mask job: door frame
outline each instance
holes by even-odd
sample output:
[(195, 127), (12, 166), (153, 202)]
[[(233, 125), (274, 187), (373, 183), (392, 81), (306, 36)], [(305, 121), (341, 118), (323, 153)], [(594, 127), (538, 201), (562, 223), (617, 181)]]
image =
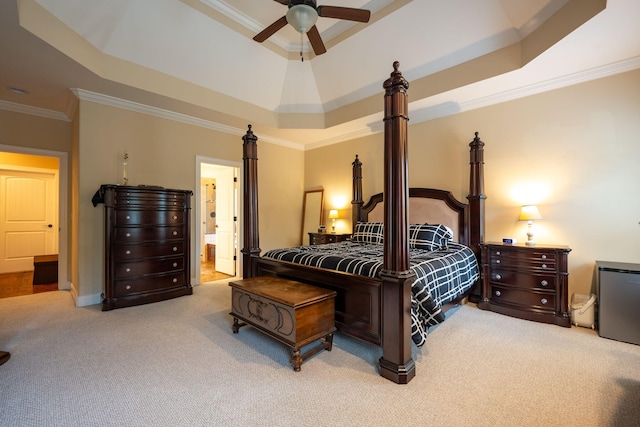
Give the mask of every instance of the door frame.
[(68, 153), (56, 151), (24, 147), (5, 145), (0, 144), (0, 151), (5, 152), (57, 158), (59, 162), (58, 178), (59, 176), (58, 189), (58, 289), (63, 290), (70, 290), (70, 285), (68, 278), (68, 257), (69, 253), (68, 238), (69, 232), (68, 209)]
[[(195, 277), (190, 278), (192, 283), (200, 284), (200, 277), (201, 273), (200, 262), (200, 254), (203, 243), (201, 236), (201, 227), (203, 219), (201, 212), (202, 197), (207, 197), (201, 192), (202, 164), (208, 164), (220, 166), (236, 168), (238, 170), (237, 185), (238, 189), (242, 188), (241, 177), (241, 163), (220, 159), (196, 155), (196, 164), (195, 169), (196, 173), (195, 182), (195, 199), (191, 209), (195, 212), (195, 221), (196, 227), (192, 227), (196, 238), (192, 239), (195, 243), (193, 260), (195, 261), (195, 265), (192, 269)], [(238, 215), (236, 223), (237, 225), (237, 233), (236, 264), (236, 278), (240, 274), (241, 270), (239, 251), (242, 237), (242, 226), (241, 221), (242, 215), (241, 211), (242, 207), (238, 200), (240, 196), (239, 193), (235, 201)]]

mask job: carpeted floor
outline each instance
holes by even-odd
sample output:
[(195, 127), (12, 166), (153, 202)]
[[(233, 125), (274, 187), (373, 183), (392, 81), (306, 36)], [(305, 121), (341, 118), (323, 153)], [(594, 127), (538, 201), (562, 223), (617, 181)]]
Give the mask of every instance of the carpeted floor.
[(526, 321), (479, 310), (473, 304), (460, 307), (445, 322), (431, 332), (425, 347), (413, 350), (418, 374), (408, 385), (397, 385), (377, 375), (376, 362), (381, 355), (380, 348), (337, 334), (332, 352), (322, 352), (305, 362), (298, 374), (289, 367), (287, 348), (247, 326), (234, 335), (231, 330), (230, 289), (224, 281), (196, 286), (193, 295), (162, 302), (102, 313), (99, 306), (75, 308), (69, 292), (59, 291), (0, 300), (0, 349), (12, 351), (12, 359), (0, 368), (0, 426), (377, 426), (400, 425), (493, 426), (637, 426), (640, 415), (640, 346), (599, 338), (596, 332), (583, 328), (565, 328)]

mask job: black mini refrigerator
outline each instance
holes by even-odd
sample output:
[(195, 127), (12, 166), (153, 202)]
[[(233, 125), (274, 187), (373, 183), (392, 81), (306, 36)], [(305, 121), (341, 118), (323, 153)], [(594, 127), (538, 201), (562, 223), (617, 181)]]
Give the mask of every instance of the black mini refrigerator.
[(611, 339), (640, 345), (640, 264), (596, 261), (597, 270), (598, 314), (599, 323), (598, 331), (600, 336)]

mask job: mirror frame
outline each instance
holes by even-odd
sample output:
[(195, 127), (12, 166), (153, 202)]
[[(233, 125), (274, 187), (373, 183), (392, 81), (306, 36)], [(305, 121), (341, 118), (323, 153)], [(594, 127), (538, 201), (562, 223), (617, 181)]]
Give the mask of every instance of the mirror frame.
[(301, 237), (301, 245), (305, 245), (305, 237), (308, 232), (317, 232), (320, 225), (322, 225), (324, 206), (324, 189), (314, 190), (305, 191), (304, 195), (302, 216)]

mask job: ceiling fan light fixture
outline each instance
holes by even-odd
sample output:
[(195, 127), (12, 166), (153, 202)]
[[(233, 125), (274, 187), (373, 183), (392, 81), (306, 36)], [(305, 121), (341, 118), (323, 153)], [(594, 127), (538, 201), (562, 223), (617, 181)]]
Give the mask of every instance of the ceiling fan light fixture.
[(295, 28), (299, 32), (303, 34), (309, 31), (315, 24), (318, 18), (318, 14), (314, 8), (305, 4), (299, 4), (290, 7), (286, 14), (287, 22)]

